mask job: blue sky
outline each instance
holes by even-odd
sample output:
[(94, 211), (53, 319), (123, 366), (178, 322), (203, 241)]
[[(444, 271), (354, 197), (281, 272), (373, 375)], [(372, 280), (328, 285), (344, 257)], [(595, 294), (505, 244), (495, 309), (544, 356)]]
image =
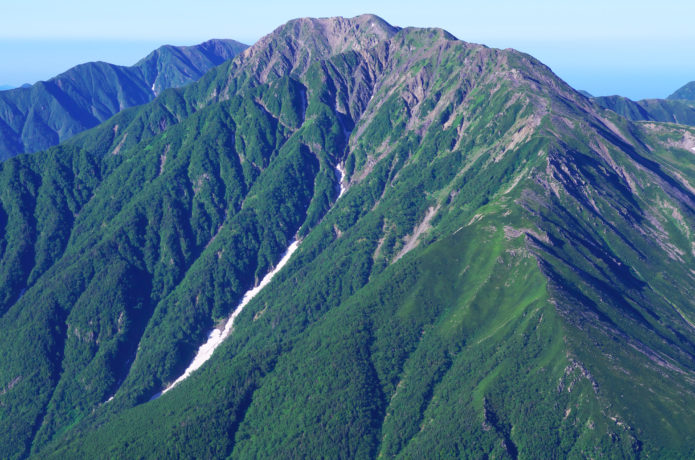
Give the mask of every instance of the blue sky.
[(603, 0), (565, 1), (450, 0), (352, 1), (333, 2), (308, 0), (251, 2), (212, 0), (123, 0), (108, 3), (80, 0), (2, 0), (0, 7), (0, 84), (16, 85), (48, 78), (82, 61), (101, 60), (129, 66), (161, 44), (194, 44), (210, 38), (232, 38), (250, 44), (289, 19), (304, 16), (352, 16), (366, 12), (375, 13), (397, 26), (433, 26), (445, 28), (460, 39), (502, 48), (511, 47), (530, 53), (548, 65), (561, 77), (578, 89), (585, 89), (596, 95), (621, 94), (635, 99), (666, 96), (686, 82), (695, 80), (695, 2), (682, 0), (641, 1)]

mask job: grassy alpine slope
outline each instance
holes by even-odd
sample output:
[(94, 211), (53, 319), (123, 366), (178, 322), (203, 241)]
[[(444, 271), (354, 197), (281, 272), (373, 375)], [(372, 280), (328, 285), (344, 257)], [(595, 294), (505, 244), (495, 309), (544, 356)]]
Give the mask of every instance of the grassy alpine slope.
[(30, 86), (0, 92), (0, 161), (22, 153), (30, 153), (49, 148), (87, 129), (94, 127), (125, 108), (143, 104), (152, 100), (165, 89), (182, 86), (198, 79), (209, 70), (244, 50), (247, 46), (232, 40), (211, 40), (194, 46), (162, 46), (129, 68), (102, 62), (92, 62), (79, 65), (47, 81), (42, 81)]
[[(8, 358), (0, 362), (0, 443), (5, 457), (424, 457), (679, 457), (692, 456), (695, 303), (691, 286), (695, 276), (693, 128), (669, 124), (632, 122), (595, 106), (528, 55), (461, 42), (440, 29), (395, 29), (372, 15), (348, 19), (296, 20), (284, 25), (245, 52), (183, 90), (167, 91), (150, 104), (131, 110), (55, 149), (2, 163), (3, 294), (0, 347)], [(232, 334), (201, 369), (159, 399), (147, 401), (181, 373), (210, 328), (227, 316), (243, 292), (274, 265), (296, 232), (303, 242), (289, 263), (238, 317)], [(337, 201), (336, 165), (345, 162), (349, 190)]]

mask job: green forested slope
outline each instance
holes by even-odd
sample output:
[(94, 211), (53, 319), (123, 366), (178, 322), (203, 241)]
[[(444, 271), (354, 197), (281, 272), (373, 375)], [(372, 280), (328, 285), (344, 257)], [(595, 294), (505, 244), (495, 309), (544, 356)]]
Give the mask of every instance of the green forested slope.
[(21, 153), (29, 153), (48, 148), (104, 121), (125, 108), (143, 104), (152, 100), (165, 89), (182, 86), (198, 79), (209, 70), (244, 50), (247, 46), (232, 40), (211, 40), (198, 45), (178, 47), (167, 45), (154, 51), (131, 67), (119, 66), (102, 62), (92, 62), (79, 65), (47, 81), (42, 81), (30, 86), (0, 92), (0, 159), (4, 160)]
[[(464, 43), (438, 29), (395, 29), (372, 15), (350, 19), (298, 20), (284, 25), (239, 57), (183, 90), (167, 91), (150, 104), (127, 112), (55, 149), (2, 163), (3, 293), (0, 347), (8, 358), (0, 362), (0, 443), (5, 457), (233, 457), (493, 457), (500, 458), (690, 457), (693, 453), (694, 309), (692, 283), (695, 276), (693, 128), (669, 124), (635, 123), (596, 107), (528, 55)], [(275, 264), (295, 234), (302, 243), (288, 264), (237, 318), (232, 334), (201, 369), (160, 398), (148, 400), (179, 376), (211, 329), (228, 315), (242, 294)], [(344, 161), (349, 189), (339, 200), (336, 166)]]

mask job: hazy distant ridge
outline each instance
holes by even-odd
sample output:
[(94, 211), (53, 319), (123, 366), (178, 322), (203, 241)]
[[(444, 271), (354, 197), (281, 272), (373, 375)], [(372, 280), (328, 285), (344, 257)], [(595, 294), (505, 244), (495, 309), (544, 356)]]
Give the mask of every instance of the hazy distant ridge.
[(47, 81), (41, 81), (25, 88), (18, 88), (0, 92), (0, 161), (21, 153), (29, 153), (48, 148), (104, 121), (123, 109), (148, 102), (165, 89), (184, 85), (198, 79), (207, 71), (244, 50), (247, 46), (233, 40), (211, 40), (194, 46), (178, 47), (168, 45), (160, 47), (131, 67), (120, 66), (103, 62), (92, 62), (76, 66)]
[(677, 90), (667, 98), (670, 100), (688, 100), (695, 101), (695, 81), (691, 81)]

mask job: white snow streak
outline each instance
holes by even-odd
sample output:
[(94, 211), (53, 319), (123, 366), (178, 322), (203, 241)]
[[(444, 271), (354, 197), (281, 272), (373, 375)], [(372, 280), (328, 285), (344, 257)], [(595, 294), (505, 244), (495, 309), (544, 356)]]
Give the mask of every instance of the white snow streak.
[[(339, 183), (339, 198), (344, 194), (347, 189), (345, 181), (345, 170), (343, 164), (338, 163), (336, 166), (336, 173)], [(351, 131), (346, 128), (342, 119), (341, 114), (338, 110), (338, 101), (336, 97), (335, 109), (335, 113), (339, 123), (344, 135), (345, 143), (345, 149), (347, 152), (349, 145), (349, 139), (351, 135)]]
[(336, 172), (338, 173), (339, 185), (340, 189), (339, 190), (339, 194), (338, 198), (339, 198), (344, 194), (347, 189), (345, 182), (345, 170), (343, 165), (337, 163), (336, 168)]
[[(162, 394), (167, 392), (190, 375), (204, 364), (212, 355), (214, 351), (229, 335), (232, 331), (235, 318), (240, 314), (243, 309), (272, 279), (286, 264), (299, 246), (300, 242), (294, 239), (283, 256), (274, 269), (265, 275), (265, 276), (259, 284), (245, 293), (240, 303), (235, 309), (229, 318), (223, 330), (213, 329), (210, 333), (207, 342), (201, 345), (195, 357), (183, 374), (170, 385), (162, 391)], [(153, 399), (159, 396), (157, 393)]]

